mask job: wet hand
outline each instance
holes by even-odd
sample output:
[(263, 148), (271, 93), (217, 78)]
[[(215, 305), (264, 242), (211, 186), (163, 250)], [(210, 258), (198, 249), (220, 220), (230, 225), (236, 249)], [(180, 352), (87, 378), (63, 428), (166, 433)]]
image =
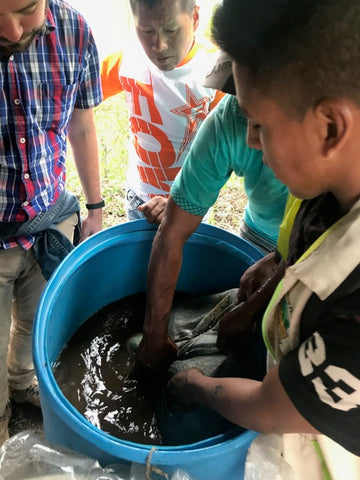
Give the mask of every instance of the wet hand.
[(226, 314), (221, 320), (219, 324), (217, 345), (219, 349), (226, 352), (238, 350), (247, 341), (254, 330), (256, 325), (256, 321), (261, 318), (275, 289), (285, 272), (285, 263), (280, 261), (279, 265), (275, 260), (275, 254), (270, 254), (265, 257), (249, 268), (241, 278), (240, 283), (240, 288), (238, 294), (238, 306)]
[(255, 330), (256, 322), (254, 313), (251, 307), (248, 303), (241, 303), (229, 312), (220, 320), (219, 324), (217, 342), (217, 346), (220, 351), (227, 353), (232, 351), (237, 352), (246, 344)]
[(164, 340), (157, 337), (143, 336), (136, 353), (136, 366), (137, 372), (142, 372), (143, 375), (148, 375), (152, 377), (156, 376), (160, 376), (162, 377), (167, 374), (168, 369), (170, 365), (177, 357), (178, 348), (168, 335)]
[(196, 386), (197, 382), (204, 374), (201, 369), (195, 368), (190, 368), (190, 369), (182, 371), (173, 376), (168, 383), (167, 387), (169, 394), (186, 408), (191, 408), (197, 405), (195, 394), (196, 394)]
[(275, 254), (276, 253), (272, 252), (261, 259), (247, 269), (242, 276), (240, 280), (240, 285), (238, 293), (238, 303), (246, 301), (260, 288), (271, 278), (278, 269), (278, 265), (275, 259)]

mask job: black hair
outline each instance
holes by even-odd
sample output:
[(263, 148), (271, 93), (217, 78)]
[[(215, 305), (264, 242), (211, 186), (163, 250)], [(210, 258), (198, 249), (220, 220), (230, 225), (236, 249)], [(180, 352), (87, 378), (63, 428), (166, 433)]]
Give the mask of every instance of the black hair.
[(349, 98), (360, 105), (360, 0), (223, 0), (216, 10), (212, 22), (212, 36), (215, 43), (228, 53), (238, 65), (246, 67), (250, 73), (255, 85), (263, 92), (276, 99), (284, 106), (289, 106), (297, 115), (302, 115), (322, 99), (329, 97)]
[[(146, 6), (151, 9), (154, 7), (162, 4), (164, 0), (130, 0), (130, 5), (133, 12), (135, 11), (135, 9), (136, 5), (140, 3), (145, 5)], [(184, 12), (188, 12), (190, 15), (193, 11), (195, 6), (195, 0), (179, 0), (182, 8)], [(177, 0), (172, 0), (175, 1)]]

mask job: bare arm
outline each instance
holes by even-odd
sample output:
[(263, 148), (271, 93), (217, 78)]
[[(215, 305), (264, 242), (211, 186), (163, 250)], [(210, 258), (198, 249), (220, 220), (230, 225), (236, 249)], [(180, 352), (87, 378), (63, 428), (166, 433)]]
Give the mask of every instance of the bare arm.
[[(92, 109), (74, 109), (70, 123), (68, 136), (73, 151), (74, 159), (83, 190), (86, 199), (86, 203), (97, 203), (101, 201), (100, 171), (99, 164), (98, 148), (94, 118)], [(88, 215), (84, 220), (82, 226), (81, 241), (102, 229), (102, 209), (88, 210)]]
[(206, 377), (199, 369), (190, 369), (179, 373), (170, 380), (168, 387), (170, 391), (179, 400), (188, 405), (192, 403), (205, 405), (215, 410), (221, 415), (236, 424), (246, 428), (265, 433), (319, 433), (297, 410), (287, 395), (281, 384), (278, 373), (278, 367), (274, 367), (268, 373), (262, 382), (243, 378), (216, 378)]
[(170, 197), (167, 203), (163, 219), (153, 242), (149, 264), (147, 283), (147, 303), (143, 331), (143, 339), (137, 352), (138, 364), (151, 370), (166, 370), (176, 354), (176, 348), (168, 336), (168, 320), (178, 277), (181, 268), (183, 247), (189, 237), (196, 229), (201, 222), (202, 217), (190, 214), (179, 207)]

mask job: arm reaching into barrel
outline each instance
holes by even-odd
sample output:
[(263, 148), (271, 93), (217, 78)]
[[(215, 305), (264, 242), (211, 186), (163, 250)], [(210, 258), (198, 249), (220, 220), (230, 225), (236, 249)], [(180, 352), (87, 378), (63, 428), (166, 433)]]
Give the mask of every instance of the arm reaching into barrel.
[(262, 382), (244, 378), (213, 378), (205, 376), (201, 370), (194, 368), (179, 372), (169, 381), (168, 390), (173, 396), (186, 407), (192, 407), (196, 405), (203, 405), (215, 410), (221, 415), (232, 422), (245, 428), (269, 434), (276, 434), (298, 432), (313, 434), (320, 433), (301, 414), (293, 404), (283, 387), (279, 377), (279, 370), (277, 366), (269, 371)]
[(201, 223), (202, 217), (188, 213), (179, 207), (170, 197), (167, 203), (163, 219), (154, 239), (150, 257), (147, 282), (147, 301), (142, 340), (137, 351), (137, 366), (148, 371), (157, 372), (167, 370), (171, 362), (175, 359), (177, 352), (176, 346), (168, 335), (168, 321), (176, 285), (182, 262), (182, 253), (185, 242)]

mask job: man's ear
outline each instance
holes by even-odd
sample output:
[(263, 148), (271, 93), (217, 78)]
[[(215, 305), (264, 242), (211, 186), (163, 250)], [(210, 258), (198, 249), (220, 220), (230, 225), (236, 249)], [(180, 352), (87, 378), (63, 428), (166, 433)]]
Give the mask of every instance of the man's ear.
[(329, 98), (321, 101), (316, 108), (316, 113), (320, 121), (323, 140), (322, 152), (324, 156), (331, 156), (336, 151), (343, 146), (347, 139), (353, 125), (354, 120), (352, 111), (346, 100)]
[(197, 5), (195, 5), (193, 12), (193, 19), (194, 31), (196, 31), (199, 25), (199, 6)]

